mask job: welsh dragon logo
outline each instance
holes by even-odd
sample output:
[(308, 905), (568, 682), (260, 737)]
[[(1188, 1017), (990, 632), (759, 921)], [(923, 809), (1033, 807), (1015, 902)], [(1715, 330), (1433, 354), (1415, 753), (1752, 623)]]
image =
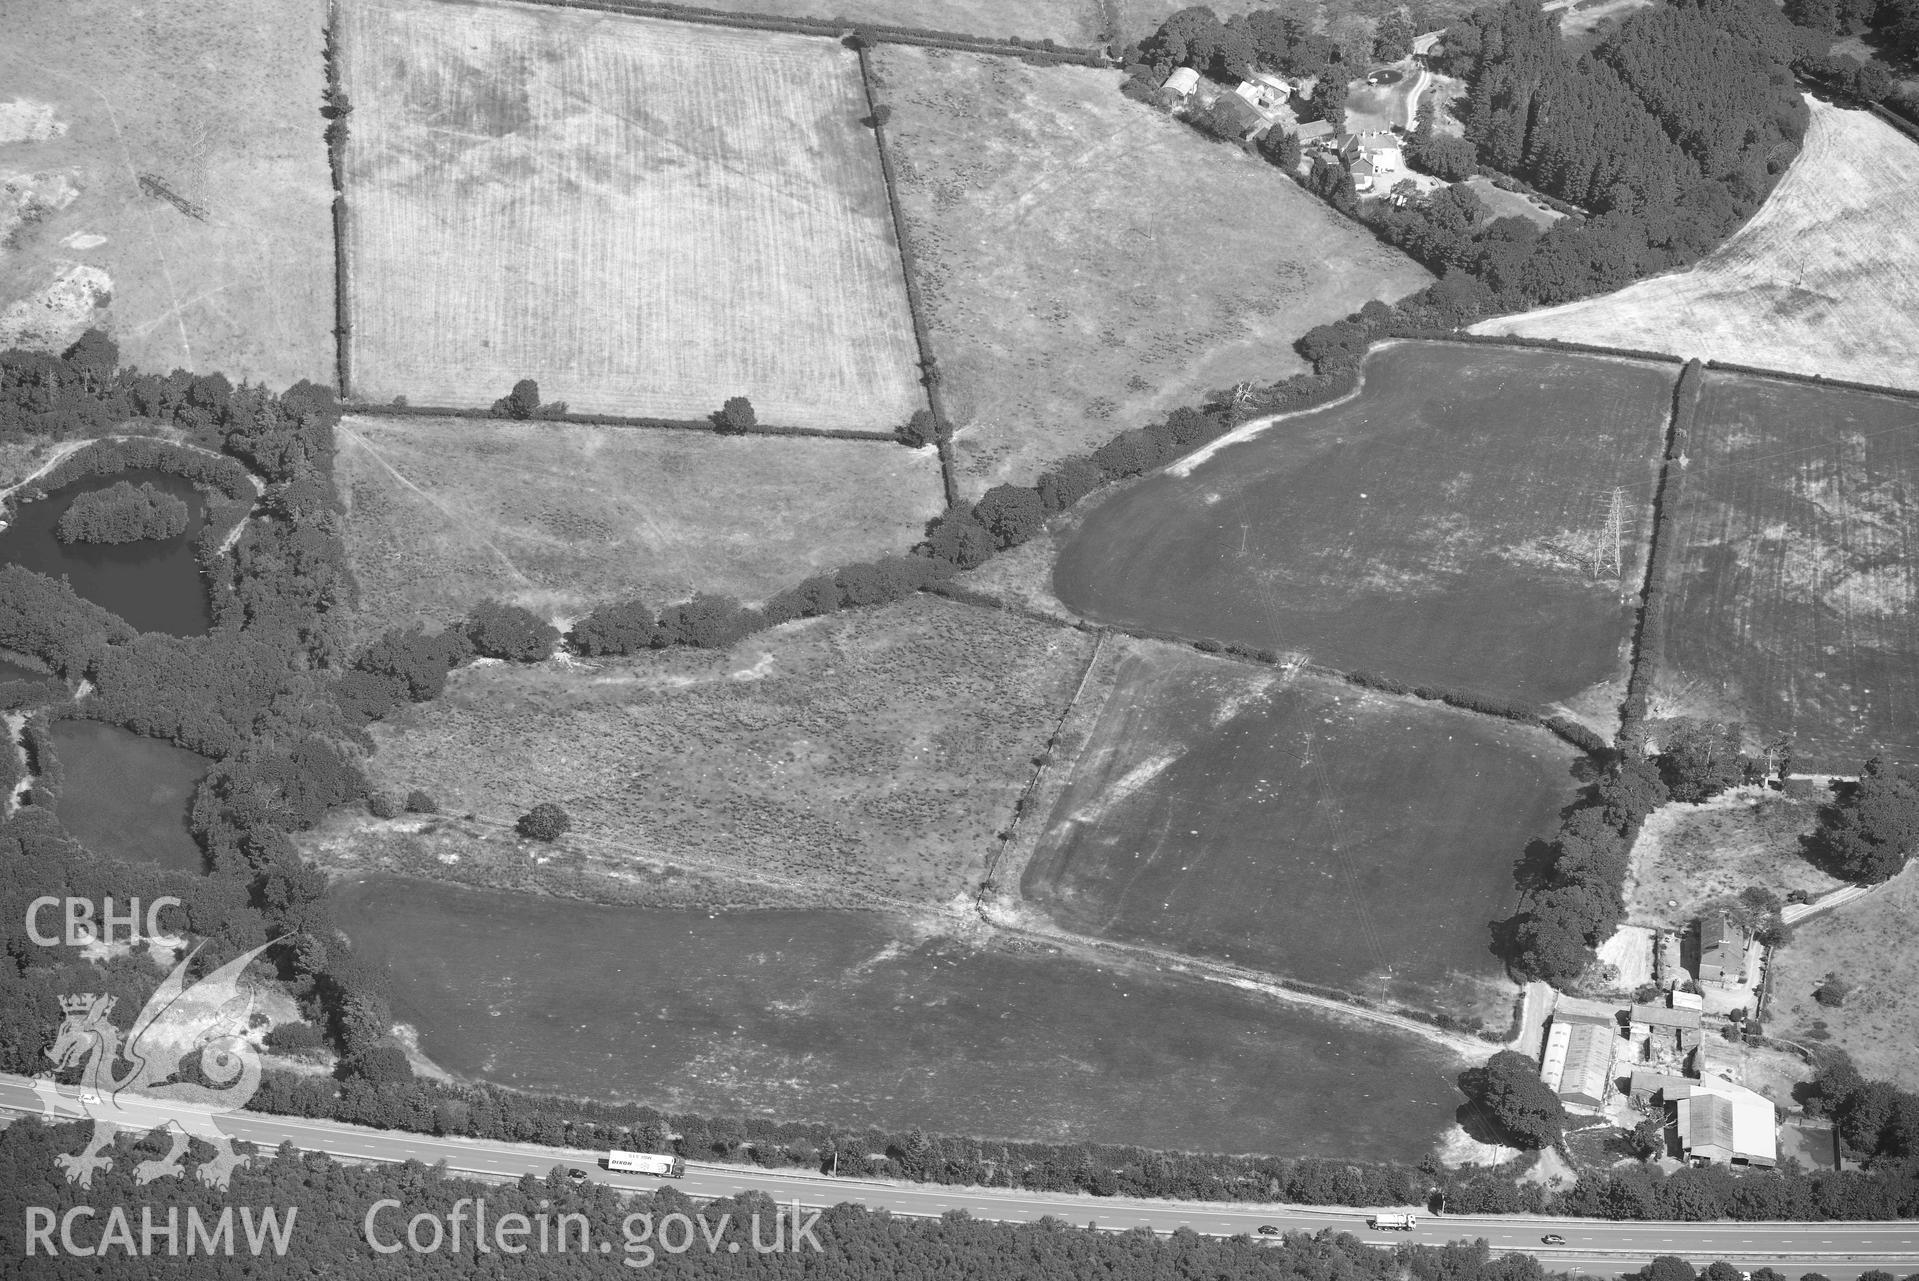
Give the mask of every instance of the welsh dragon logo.
[[(261, 1070), (258, 1052), (244, 1036), (250, 1001), (238, 988), (245, 967), (278, 939), (240, 955), (190, 987), (185, 974), (201, 943), (169, 973), (142, 1010), (122, 1047), (118, 1030), (107, 1020), (115, 998), (88, 994), (61, 997), (65, 1017), (48, 1055), (60, 1069), (86, 1062), (79, 1087), (64, 1087), (43, 1076), (34, 1084), (46, 1118), (93, 1119), (93, 1138), (81, 1152), (55, 1158), (71, 1182), (90, 1188), (94, 1171), (112, 1168), (112, 1157), (103, 1154), (119, 1131), (140, 1134), (165, 1128), (172, 1144), (165, 1156), (137, 1164), (134, 1175), (140, 1184), (180, 1174), (190, 1138), (200, 1138), (216, 1150), (216, 1157), (197, 1166), (199, 1182), (225, 1191), (235, 1168), (246, 1162), (215, 1122), (218, 1115), (242, 1109), (258, 1088)], [(190, 1057), (197, 1055), (200, 1072), (212, 1086), (172, 1079)], [(116, 1075), (115, 1066), (123, 1058), (129, 1067)]]

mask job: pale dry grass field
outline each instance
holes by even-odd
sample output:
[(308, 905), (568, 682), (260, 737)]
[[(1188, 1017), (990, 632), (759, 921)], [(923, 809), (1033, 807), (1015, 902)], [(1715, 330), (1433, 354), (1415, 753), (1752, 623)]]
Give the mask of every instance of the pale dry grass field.
[(1655, 277), (1607, 296), (1479, 323), (1474, 332), (1557, 338), (1700, 357), (1890, 386), (1919, 388), (1919, 223), (1912, 214), (1919, 197), (1919, 146), (1865, 111), (1843, 110), (1812, 99), (1812, 122), (1802, 152), (1756, 216), (1717, 251), (1688, 271)]
[[(91, 324), (105, 328), (118, 340), (123, 360), (149, 370), (216, 371), (281, 388), (303, 378), (331, 384), (335, 371), (331, 190), (320, 118), (324, 0), (184, 0), (135, 7), (115, 0), (0, 0), (0, 344), (61, 350)], [(205, 217), (196, 218), (141, 189), (139, 175), (151, 174)]]
[[(1774, 953), (1774, 993), (1767, 1021), (1769, 1032), (1808, 1043), (1822, 1039), (1848, 1052), (1866, 1077), (1890, 1080), (1907, 1089), (1919, 1089), (1919, 1065), (1911, 1051), (1919, 1039), (1919, 994), (1912, 977), (1919, 964), (1919, 944), (1911, 926), (1919, 906), (1919, 868), (1908, 867), (1898, 878), (1863, 898), (1843, 905), (1796, 928), (1790, 944)], [(1828, 973), (1836, 973), (1854, 988), (1840, 1007), (1822, 1006), (1811, 995)]]
[(943, 505), (937, 461), (931, 448), (915, 451), (887, 443), (719, 434), (501, 420), (348, 416), (341, 425), (336, 477), (348, 508), (345, 531), (349, 560), (360, 589), (359, 633), (456, 617), (480, 599), (504, 599), (560, 617), (577, 617), (595, 603), (639, 597), (660, 605), (706, 591), (757, 601), (814, 573), (911, 548)]
[(794, 623), (749, 638), (729, 652), (672, 651), (583, 664), (470, 668), (455, 675), (443, 697), (373, 728), (378, 747), (367, 767), (379, 786), (430, 791), (444, 811), (508, 825), (539, 801), (557, 801), (574, 820), (566, 844), (596, 856), (702, 874), (802, 883), (808, 901), (864, 904), (875, 894), (934, 906), (971, 893), (1079, 680), (1095, 642), (1091, 635), (921, 595), (885, 607)]
[(900, 265), (855, 56), (833, 41), (545, 8), (442, 4), (427, 0), (350, 0), (346, 7), (346, 78), (354, 105), (349, 153), (353, 393), (368, 399), (485, 407), (525, 376), (577, 411), (702, 418), (732, 394), (750, 397), (762, 421), (791, 425), (888, 429), (924, 405)]
[(1120, 95), (1118, 73), (1073, 67), (1040, 68), (1003, 58), (886, 45), (875, 55), (885, 101), (893, 105), (900, 183), (956, 436), (961, 488), (973, 494), (1002, 481), (1029, 482), (1052, 460), (1095, 447), (1125, 429), (1243, 379), (1270, 381), (1304, 369), (1290, 343), (1312, 326), (1346, 315), (1370, 299), (1396, 299), (1432, 280), (1426, 271), (1305, 193), (1275, 168)]
[(1783, 897), (1793, 889), (1803, 889), (1815, 897), (1844, 885), (1804, 857), (1799, 838), (1815, 829), (1820, 800), (1740, 787), (1702, 804), (1667, 804), (1648, 817), (1634, 845), (1625, 893), (1628, 919), (1639, 924), (1674, 929), (1688, 925), (1708, 901), (1734, 896), (1749, 886), (1762, 886)]

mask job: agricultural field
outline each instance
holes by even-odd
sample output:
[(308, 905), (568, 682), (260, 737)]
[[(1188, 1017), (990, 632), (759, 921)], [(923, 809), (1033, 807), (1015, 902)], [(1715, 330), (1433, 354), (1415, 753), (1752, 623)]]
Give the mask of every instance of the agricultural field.
[(1207, 657), (1184, 647), (1121, 639), (1116, 669), (1023, 877), (1023, 894), (1062, 925), (1081, 933), (1143, 941), (1348, 991), (1504, 1025), (1516, 993), (1489, 947), (1488, 923), (1514, 908), (1513, 866), (1533, 839), (1549, 835), (1578, 787), (1571, 774), (1576, 753), (1542, 730), (1414, 700), (1362, 691), (1342, 682)]
[(545, 8), (449, 7), (431, 0), (354, 0), (345, 7), (346, 82), (355, 107), (348, 151), (353, 392), (366, 399), (484, 408), (525, 376), (576, 411), (702, 418), (732, 394), (748, 396), (762, 421), (784, 425), (889, 429), (924, 404), (897, 248), (855, 56), (832, 41)]
[[(1908, 1090), (1919, 1089), (1919, 1067), (1910, 1050), (1919, 1040), (1919, 997), (1912, 980), (1919, 958), (1911, 923), (1919, 909), (1919, 868), (1911, 867), (1876, 891), (1795, 927), (1790, 944), (1773, 954), (1773, 996), (1768, 1008), (1767, 1031), (1804, 1043), (1824, 1041), (1847, 1052), (1866, 1077), (1892, 1081)], [(1833, 973), (1850, 988), (1840, 1006), (1823, 1005), (1812, 994)]]
[(1676, 530), (1665, 651), (1656, 670), (1655, 700), (1666, 708), (1742, 721), (1754, 738), (1785, 734), (1793, 745), (1795, 771), (1852, 774), (1873, 753), (1919, 761), (1919, 589), (1911, 549), (1914, 486), (1919, 484), (1919, 401), (1714, 372), (1706, 378)]
[(1649, 815), (1634, 844), (1625, 895), (1628, 920), (1676, 930), (1698, 918), (1702, 906), (1755, 885), (1769, 889), (1783, 898), (1792, 890), (1804, 890), (1814, 897), (1843, 886), (1802, 854), (1801, 838), (1817, 827), (1818, 799), (1739, 787), (1701, 804), (1670, 803)]
[[(793, 623), (749, 638), (729, 652), (669, 652), (583, 664), (472, 668), (455, 675), (444, 697), (377, 726), (369, 772), (380, 787), (427, 790), (447, 813), (474, 815), (503, 831), (538, 801), (557, 801), (574, 819), (566, 846), (638, 869), (676, 865), (690, 872), (736, 874), (770, 902), (865, 905), (881, 900), (940, 906), (973, 890), (1080, 679), (1094, 641), (1084, 633), (1025, 621), (1009, 614), (918, 596), (885, 608)], [(370, 843), (409, 833), (405, 823), (367, 826)]]
[(1419, 342), (1375, 348), (1365, 361), (1360, 394), (1316, 411), (1248, 424), (1213, 446), (1087, 506), (1063, 532), (1053, 585), (1061, 602), (1091, 620), (1159, 634), (1299, 653), (1326, 667), (1473, 690), (1533, 704), (1576, 703), (1623, 672), (1675, 367), (1539, 351)]
[(1417, 1161), (1431, 1150), (1461, 1101), (1453, 1082), (1462, 1064), (1423, 1039), (1283, 1004), (1189, 976), (1123, 970), (1045, 951), (1001, 951), (881, 913), (782, 910), (709, 914), (615, 907), (377, 876), (346, 880), (331, 901), (358, 954), (390, 968), (396, 1018), (418, 1024), (424, 1053), (456, 1075), (547, 1093), (649, 1103), (675, 1110), (1012, 1139), (1138, 1144), (1178, 1149)]
[(342, 422), (336, 477), (348, 509), (344, 527), (349, 559), (360, 590), (359, 631), (455, 618), (480, 599), (504, 599), (562, 617), (578, 617), (592, 604), (638, 597), (660, 605), (708, 591), (755, 602), (816, 572), (909, 549), (944, 505), (935, 452), (876, 442), (769, 436), (726, 437), (708, 433), (482, 419), (350, 416)]
[(106, 329), (118, 341), (123, 362), (162, 372), (179, 367), (282, 388), (304, 378), (331, 384), (335, 376), (332, 193), (322, 134), (324, 0), (191, 0), (138, 8), (112, 0), (0, 0), (0, 251), (0, 345), (61, 351), (91, 325)]
[(1520, 192), (1509, 191), (1498, 187), (1485, 175), (1474, 175), (1466, 183), (1486, 206), (1485, 220), (1489, 223), (1497, 218), (1516, 215), (1530, 220), (1543, 231), (1565, 215)]
[(1809, 97), (1813, 119), (1802, 151), (1759, 212), (1720, 248), (1690, 270), (1659, 276), (1603, 297), (1483, 322), (1473, 331), (1557, 338), (1706, 358), (1889, 386), (1919, 387), (1919, 330), (1910, 321), (1919, 308), (1919, 231), (1910, 215), (1919, 187), (1919, 145), (1865, 111), (1843, 110)]
[(1371, 299), (1397, 299), (1432, 280), (1428, 272), (1312, 198), (1272, 166), (1119, 94), (1116, 73), (1071, 67), (1040, 68), (1009, 59), (885, 45), (875, 54), (883, 95), (891, 107), (899, 181), (951, 417), (962, 490), (974, 495), (1001, 481), (1031, 482), (1050, 461), (1097, 446), (1123, 429), (1244, 379), (1269, 382), (1304, 368), (1289, 344), (1316, 324), (1344, 316)]

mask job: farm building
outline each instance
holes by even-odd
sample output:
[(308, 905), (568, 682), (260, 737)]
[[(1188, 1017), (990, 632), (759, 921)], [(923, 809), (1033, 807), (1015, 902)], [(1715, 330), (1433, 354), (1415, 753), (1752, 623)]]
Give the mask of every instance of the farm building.
[(1598, 1108), (1603, 1103), (1611, 1084), (1611, 1069), (1619, 1039), (1614, 1012), (1599, 1004), (1562, 999), (1553, 1013), (1542, 1058), (1541, 1080), (1565, 1102)]
[(1190, 96), (1197, 88), (1199, 81), (1199, 71), (1189, 67), (1182, 67), (1173, 71), (1161, 87), (1182, 97)]
[(1296, 134), (1302, 146), (1314, 146), (1325, 145), (1336, 135), (1331, 123), (1322, 119), (1301, 123), (1296, 130)]
[(1744, 984), (1746, 976), (1749, 950), (1754, 942), (1742, 929), (1721, 913), (1700, 920), (1700, 957), (1698, 973), (1699, 981), (1729, 987)]
[(1629, 1093), (1632, 1104), (1643, 1107), (1654, 1103), (1669, 1104), (1689, 1098), (1697, 1082), (1688, 1078), (1650, 1069), (1636, 1068), (1631, 1072)]
[(1291, 85), (1281, 78), (1267, 73), (1251, 73), (1236, 86), (1233, 92), (1263, 112), (1283, 106), (1290, 101), (1292, 90)]
[(1236, 93), (1223, 93), (1213, 103), (1202, 118), (1202, 122), (1210, 131), (1223, 138), (1235, 141), (1244, 141), (1262, 132), (1270, 123), (1258, 109)]
[(1672, 1006), (1641, 1004), (1632, 1007), (1630, 1033), (1637, 1061), (1651, 1063), (1683, 1060), (1684, 1056), (1700, 1044), (1702, 1013), (1698, 1007), (1688, 1008), (1677, 999), (1691, 994), (1669, 993), (1674, 1002)]
[(1772, 1168), (1777, 1162), (1776, 1117), (1772, 1102), (1752, 1090), (1727, 1081), (1707, 1080), (1696, 1083), (1688, 1096), (1673, 1103), (1681, 1148), (1688, 1160), (1698, 1163), (1735, 1163)]

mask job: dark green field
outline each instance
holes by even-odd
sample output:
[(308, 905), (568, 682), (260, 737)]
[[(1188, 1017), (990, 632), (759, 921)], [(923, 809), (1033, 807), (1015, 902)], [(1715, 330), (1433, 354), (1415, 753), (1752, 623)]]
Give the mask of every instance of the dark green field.
[(122, 860), (156, 862), (165, 867), (198, 872), (204, 869), (203, 854), (188, 828), (188, 815), (194, 788), (212, 763), (206, 758), (160, 741), (97, 722), (62, 720), (53, 725), (54, 750), (66, 775), (56, 808), (62, 825), (94, 854)]
[(1489, 948), (1488, 921), (1510, 913), (1515, 897), (1512, 866), (1531, 838), (1550, 833), (1574, 790), (1571, 751), (1543, 731), (1320, 679), (1297, 679), (1155, 643), (1134, 644), (1021, 887), (1064, 925), (1077, 931), (1163, 945), (1348, 990), (1502, 1023), (1514, 996)]
[(1669, 635), (1654, 692), (1672, 710), (1739, 718), (1763, 733), (1786, 733), (1794, 745), (1796, 770), (1851, 773), (1873, 752), (1919, 761), (1919, 589), (1914, 504), (1919, 502), (1919, 401), (1714, 372), (1706, 377), (1677, 524)]
[(871, 914), (819, 911), (720, 913), (613, 907), (390, 878), (347, 882), (332, 903), (358, 954), (390, 966), (396, 1015), (418, 1026), (424, 1051), (453, 1073), (531, 1089), (639, 1102), (714, 1115), (749, 1115), (1017, 1139), (1112, 1142), (1204, 1150), (1418, 1160), (1453, 1120), (1459, 1064), (1416, 1037), (1359, 1026), (1191, 978), (1125, 975), (1044, 953), (1009, 955), (922, 933)]
[[(1401, 342), (1373, 352), (1366, 360), (1364, 392), (1352, 401), (1280, 423), (1197, 464), (1187, 477), (1160, 472), (1096, 505), (1064, 541), (1054, 578), (1060, 600), (1091, 619), (1146, 631), (1306, 653), (1323, 665), (1480, 690), (1537, 703), (1568, 699), (1622, 671), (1632, 615), (1620, 594), (1637, 592), (1675, 367), (1546, 352)], [(1614, 487), (1620, 489), (1625, 529), (1619, 574), (1595, 580), (1592, 552), (1615, 541), (1605, 535)]]

